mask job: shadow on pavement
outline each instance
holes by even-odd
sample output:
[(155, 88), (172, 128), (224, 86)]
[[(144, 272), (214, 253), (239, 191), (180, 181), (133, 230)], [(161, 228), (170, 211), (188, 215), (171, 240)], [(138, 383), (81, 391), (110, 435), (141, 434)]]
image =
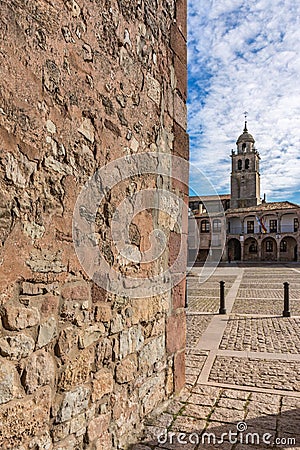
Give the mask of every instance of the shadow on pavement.
[(161, 427), (151, 426), (145, 426), (145, 437), (137, 444), (131, 445), (130, 450), (164, 450), (196, 450), (201, 449), (246, 450), (274, 448), (281, 449), (300, 449), (300, 409), (296, 408), (282, 411), (280, 415), (263, 415), (238, 422), (231, 423), (209, 422), (205, 429), (205, 420), (186, 416), (180, 416), (187, 419), (186, 424), (180, 430), (176, 423), (176, 419), (171, 426), (167, 429)]

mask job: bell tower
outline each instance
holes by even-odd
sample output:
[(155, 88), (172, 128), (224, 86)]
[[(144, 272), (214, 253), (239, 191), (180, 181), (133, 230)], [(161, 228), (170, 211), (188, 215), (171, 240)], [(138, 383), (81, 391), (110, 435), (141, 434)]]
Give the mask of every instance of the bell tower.
[[(255, 141), (252, 135), (248, 132), (247, 125), (247, 120), (245, 120), (245, 126), (242, 134), (238, 138), (236, 143), (237, 147), (237, 151), (232, 151), (231, 157), (232, 161), (231, 182), (231, 208), (240, 208), (252, 206), (256, 206), (261, 203), (260, 196), (260, 182), (259, 163), (260, 157), (258, 151), (254, 148)], [(245, 119), (248, 117), (245, 114)]]

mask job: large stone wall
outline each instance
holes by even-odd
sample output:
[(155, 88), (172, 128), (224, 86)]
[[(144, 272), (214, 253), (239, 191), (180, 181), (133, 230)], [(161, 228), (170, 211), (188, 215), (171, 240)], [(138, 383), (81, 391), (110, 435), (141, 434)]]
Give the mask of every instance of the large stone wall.
[[(72, 222), (75, 203), (83, 185), (96, 170), (117, 158), (149, 152), (176, 155), (188, 160), (188, 141), (186, 133), (186, 0), (13, 0), (1, 2), (0, 31), (1, 38), (0, 61), (0, 313), (0, 448), (5, 449), (123, 449), (137, 438), (143, 419), (152, 409), (181, 389), (184, 383), (185, 318), (184, 309), (185, 281), (153, 297), (135, 298), (119, 294), (90, 279), (76, 256), (72, 235)], [(166, 233), (167, 249), (153, 264), (134, 263), (119, 259), (109, 233), (113, 213), (123, 198), (150, 187), (168, 190), (187, 204), (187, 185), (170, 177), (141, 173), (124, 180), (108, 192), (97, 214), (98, 244), (107, 263), (117, 271), (128, 274), (137, 273), (142, 279), (163, 271), (176, 260), (181, 242), (185, 246), (186, 220), (170, 221), (166, 212), (149, 207), (138, 214), (130, 225), (129, 236), (138, 253), (149, 248), (149, 234), (158, 226)], [(184, 263), (172, 269), (184, 273)], [(177, 170), (187, 171), (184, 164)]]

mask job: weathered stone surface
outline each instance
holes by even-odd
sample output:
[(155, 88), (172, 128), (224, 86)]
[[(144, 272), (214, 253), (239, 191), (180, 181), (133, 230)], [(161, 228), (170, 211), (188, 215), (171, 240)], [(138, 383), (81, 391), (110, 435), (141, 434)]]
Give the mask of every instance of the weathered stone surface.
[(58, 273), (65, 272), (68, 268), (61, 262), (61, 252), (59, 251), (55, 253), (44, 250), (43, 251), (33, 250), (30, 256), (30, 259), (25, 262), (30, 267), (33, 272), (50, 273), (48, 272)]
[(86, 410), (88, 406), (90, 394), (90, 391), (88, 387), (80, 386), (74, 390), (66, 393), (63, 398), (56, 419), (58, 423), (67, 421)]
[(108, 322), (111, 320), (112, 316), (112, 312), (110, 304), (108, 304), (104, 302), (98, 302), (95, 307), (95, 320), (97, 321), (104, 322)]
[(126, 383), (130, 381), (134, 380), (135, 377), (137, 373), (137, 358), (136, 354), (132, 354), (122, 360), (118, 365), (116, 369), (116, 381), (119, 383)]
[(94, 378), (92, 382), (92, 399), (94, 402), (101, 399), (104, 395), (112, 392), (114, 384), (112, 372), (110, 370), (106, 369), (102, 369), (100, 370), (94, 374)]
[(37, 325), (39, 322), (40, 317), (39, 312), (37, 308), (33, 308), (27, 307), (10, 305), (5, 307), (5, 311), (3, 317), (3, 322), (5, 327), (9, 330), (20, 330)]
[(166, 350), (165, 347), (165, 336), (163, 335), (149, 341), (143, 348), (140, 353), (139, 358), (139, 364), (141, 369), (146, 372), (149, 368), (159, 361), (163, 359)]
[(30, 438), (36, 436), (45, 434), (49, 427), (50, 411), (51, 398), (50, 395), (50, 389), (46, 387), (40, 389), (33, 395), (21, 400), (14, 401), (0, 407), (0, 421), (1, 425), (0, 430), (0, 445), (4, 448), (15, 448), (17, 444), (24, 443)]
[(78, 342), (79, 348), (83, 349), (93, 344), (98, 341), (103, 335), (105, 331), (105, 326), (101, 323), (99, 323), (95, 325), (92, 325), (84, 329), (83, 333), (79, 336), (79, 340)]
[(58, 332), (57, 329), (57, 323), (56, 319), (52, 315), (47, 321), (43, 323), (39, 326), (39, 330), (37, 344), (37, 348), (40, 348), (46, 345), (50, 342), (56, 337)]
[(0, 353), (2, 356), (6, 356), (13, 360), (18, 360), (22, 358), (28, 357), (34, 350), (35, 344), (34, 340), (30, 337), (22, 333), (14, 335), (10, 335), (0, 339)]
[(24, 386), (27, 393), (32, 393), (42, 386), (47, 385), (53, 386), (55, 379), (55, 363), (53, 357), (48, 353), (42, 350), (32, 354), (29, 359), (25, 366), (22, 376), (22, 382)]
[(93, 419), (90, 423), (88, 427), (88, 436), (89, 442), (94, 442), (97, 438), (100, 439), (102, 435), (106, 434), (109, 426), (110, 418), (110, 414), (104, 414), (102, 415), (97, 417)]
[(60, 388), (66, 390), (71, 387), (89, 382), (92, 366), (94, 359), (94, 348), (90, 348), (80, 352), (77, 356), (64, 367), (60, 376), (59, 385)]
[(17, 371), (15, 367), (12, 363), (6, 361), (1, 358), (0, 361), (1, 364), (0, 369), (0, 404), (6, 403), (11, 400), (22, 396), (22, 392), (19, 377)]
[(143, 344), (144, 340), (143, 334), (140, 326), (136, 327), (132, 327), (127, 331), (122, 332), (120, 335), (120, 340), (119, 344), (120, 346), (119, 355), (120, 359), (121, 359), (131, 353), (136, 352), (140, 350)]
[[(134, 2), (128, 0), (85, 2), (67, 0), (63, 2), (44, 2), (37, 0), (32, 8), (32, 2), (3, 2), (1, 12), (6, 24), (1, 28), (0, 139), (0, 254), (0, 311), (4, 330), (0, 337), (0, 354), (3, 359), (17, 368), (3, 378), (7, 404), (0, 405), (0, 448), (24, 450), (28, 448), (66, 450), (125, 448), (139, 430), (145, 414), (173, 392), (174, 358), (177, 352), (166, 355), (166, 321), (172, 312), (171, 292), (151, 298), (133, 299), (126, 292), (134, 283), (131, 277), (139, 277), (142, 287), (145, 279), (166, 271), (169, 259), (169, 248), (154, 262), (141, 263), (142, 253), (152, 252), (151, 232), (158, 227), (164, 232), (168, 243), (170, 229), (175, 230), (180, 217), (170, 219), (157, 211), (156, 206), (174, 209), (176, 202), (155, 205), (137, 214), (131, 222), (130, 213), (137, 202), (137, 194), (148, 189), (164, 189), (179, 193), (169, 176), (157, 176), (157, 158), (148, 157), (149, 152), (185, 155), (186, 137), (181, 128), (185, 122), (185, 63), (185, 42), (180, 33), (184, 33), (184, 6), (175, 0)], [(81, 238), (73, 220), (74, 206), (84, 185), (96, 170), (124, 156), (118, 168), (96, 182), (105, 195), (97, 213), (94, 236), (89, 232)], [(111, 270), (124, 276), (124, 296), (109, 291), (114, 281), (99, 270), (93, 281), (80, 263), (74, 248), (72, 230), (77, 244), (97, 244)], [(111, 224), (125, 197), (130, 200), (123, 228), (128, 227), (127, 253), (122, 255), (112, 241)], [(88, 221), (93, 217), (87, 201), (81, 208), (81, 219)], [(18, 386), (18, 376), (23, 400), (19, 400), (13, 382)], [(132, 159), (142, 153), (144, 160), (139, 163)], [(93, 258), (86, 258), (87, 265), (93, 265)], [(122, 182), (110, 188), (118, 178)], [(180, 304), (180, 290), (175, 307)], [(168, 389), (162, 383), (168, 379)], [(177, 134), (175, 118), (180, 129)]]
[(95, 131), (92, 123), (90, 119), (86, 118), (85, 118), (82, 123), (80, 127), (78, 128), (78, 132), (83, 135), (86, 139), (92, 143), (94, 142), (94, 131)]

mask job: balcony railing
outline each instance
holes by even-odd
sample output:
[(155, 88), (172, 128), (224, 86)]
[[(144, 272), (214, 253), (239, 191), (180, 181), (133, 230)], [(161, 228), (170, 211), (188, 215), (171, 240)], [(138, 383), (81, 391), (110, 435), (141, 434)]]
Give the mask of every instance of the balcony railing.
[[(241, 227), (231, 227), (229, 232), (228, 230), (228, 234), (232, 235), (247, 234), (255, 234), (262, 233), (262, 230), (258, 227), (260, 226), (255, 226), (253, 231), (252, 231), (246, 227), (244, 229), (240, 226)], [(281, 227), (276, 230), (270, 230), (269, 226), (267, 225), (266, 224), (266, 229), (267, 229), (266, 233), (278, 233), (276, 234), (285, 233), (293, 233), (297, 231), (298, 230), (295, 230), (293, 225), (281, 225)]]

